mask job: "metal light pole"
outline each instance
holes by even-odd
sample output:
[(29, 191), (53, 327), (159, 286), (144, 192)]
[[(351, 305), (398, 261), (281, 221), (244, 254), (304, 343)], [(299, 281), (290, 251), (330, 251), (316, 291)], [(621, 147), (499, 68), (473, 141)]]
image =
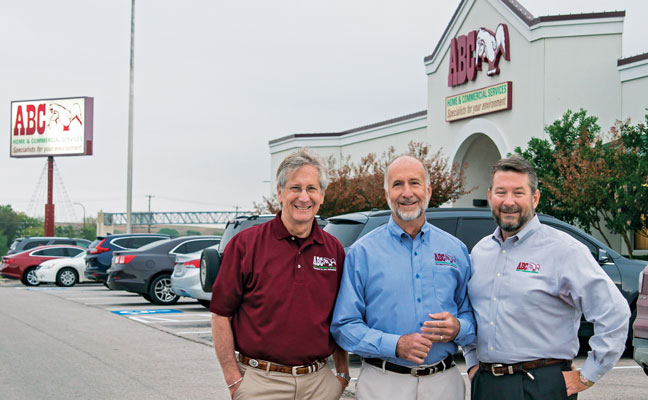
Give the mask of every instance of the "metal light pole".
[(82, 204), (78, 202), (74, 202), (73, 204), (82, 206), (83, 212), (83, 227), (85, 230), (86, 222), (86, 212), (85, 208)]
[(129, 102), (128, 140), (128, 151), (127, 174), (127, 220), (126, 233), (132, 233), (132, 197), (133, 153), (133, 129), (134, 85), (134, 41), (135, 19), (135, 0), (131, 0), (131, 29), (130, 52), (130, 79)]

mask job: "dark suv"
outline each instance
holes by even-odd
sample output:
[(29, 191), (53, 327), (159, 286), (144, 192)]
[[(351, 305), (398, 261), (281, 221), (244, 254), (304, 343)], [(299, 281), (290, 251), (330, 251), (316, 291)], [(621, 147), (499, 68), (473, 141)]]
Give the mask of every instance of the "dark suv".
[[(646, 265), (645, 261), (632, 260), (624, 257), (595, 238), (581, 230), (569, 224), (544, 214), (538, 214), (540, 222), (567, 233), (586, 246), (626, 299), (632, 312), (631, 325), (636, 315), (638, 292), (638, 276)], [(490, 209), (468, 208), (435, 208), (426, 210), (426, 217), (428, 222), (462, 240), (470, 252), (476, 243), (486, 236), (492, 234), (496, 227)], [(328, 218), (328, 225), (323, 229), (337, 238), (346, 249), (358, 239), (379, 226), (387, 223), (391, 214), (390, 210), (354, 213)], [(590, 337), (593, 333), (593, 325), (583, 319), (580, 326), (579, 335), (583, 337)], [(631, 348), (632, 331), (626, 345)]]
[(6, 255), (18, 253), (40, 246), (49, 245), (73, 245), (87, 248), (91, 242), (89, 240), (78, 238), (54, 237), (27, 237), (23, 238), (16, 238), (12, 243)]
[[(219, 244), (207, 248), (202, 252), (200, 264), (200, 277), (201, 285), (204, 291), (210, 293), (220, 267), (221, 257), (228, 242), (238, 233), (253, 226), (272, 220), (276, 216), (272, 214), (263, 215), (240, 216), (228, 222), (222, 236)], [(327, 221), (317, 216), (318, 225), (322, 228), (326, 227)]]
[(88, 252), (86, 256), (86, 269), (83, 275), (87, 278), (94, 281), (105, 283), (108, 275), (106, 271), (110, 267), (112, 259), (113, 251), (117, 250), (136, 249), (153, 242), (171, 237), (169, 235), (161, 234), (115, 234), (117, 235), (98, 236), (88, 247)]

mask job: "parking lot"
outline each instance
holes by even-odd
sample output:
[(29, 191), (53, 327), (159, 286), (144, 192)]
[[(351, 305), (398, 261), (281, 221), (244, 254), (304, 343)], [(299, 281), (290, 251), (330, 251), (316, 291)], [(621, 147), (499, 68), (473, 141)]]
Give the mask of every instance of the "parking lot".
[[(182, 299), (174, 306), (154, 306), (138, 295), (122, 291), (109, 290), (100, 284), (84, 284), (62, 289), (51, 284), (28, 288), (16, 281), (2, 279), (0, 283), (0, 390), (4, 399), (69, 398), (193, 398), (228, 399), (228, 395), (212, 345), (209, 311), (193, 300)], [(643, 399), (648, 378), (630, 357), (625, 357), (594, 388), (580, 395), (579, 399)], [(351, 376), (357, 378), (359, 371), (359, 360), (352, 358)], [(345, 398), (354, 398), (355, 378), (345, 394)], [(582, 354), (575, 363), (579, 366), (585, 361)], [(460, 371), (466, 371), (462, 360), (458, 360)]]

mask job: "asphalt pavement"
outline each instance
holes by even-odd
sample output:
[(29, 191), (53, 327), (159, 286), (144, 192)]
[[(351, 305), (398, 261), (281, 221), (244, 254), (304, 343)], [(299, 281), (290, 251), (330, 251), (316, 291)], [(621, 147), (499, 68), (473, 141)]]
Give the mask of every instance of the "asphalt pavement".
[[(121, 291), (112, 291), (99, 284), (84, 284), (62, 289), (50, 284), (28, 289), (17, 281), (0, 279), (0, 391), (2, 399), (186, 399), (229, 399), (228, 393), (213, 349), (209, 322), (211, 313), (192, 299), (182, 299), (177, 305), (164, 307), (151, 304), (138, 295)], [(630, 357), (625, 357), (593, 388), (580, 394), (578, 399), (647, 399), (648, 378)], [(343, 398), (355, 398), (355, 384), (360, 368), (360, 359), (352, 356), (351, 367), (352, 381)], [(463, 360), (459, 358), (458, 367), (466, 379), (468, 400), (469, 388)], [(581, 366), (586, 358), (584, 353), (576, 359), (576, 365)]]

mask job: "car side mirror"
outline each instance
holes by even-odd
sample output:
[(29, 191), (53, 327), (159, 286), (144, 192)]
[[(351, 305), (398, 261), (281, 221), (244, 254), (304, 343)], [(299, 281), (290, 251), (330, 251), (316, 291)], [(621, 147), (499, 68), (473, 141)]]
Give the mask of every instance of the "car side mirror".
[(610, 261), (610, 257), (608, 256), (607, 251), (603, 249), (599, 249), (598, 256), (598, 262), (602, 264), (603, 263)]

